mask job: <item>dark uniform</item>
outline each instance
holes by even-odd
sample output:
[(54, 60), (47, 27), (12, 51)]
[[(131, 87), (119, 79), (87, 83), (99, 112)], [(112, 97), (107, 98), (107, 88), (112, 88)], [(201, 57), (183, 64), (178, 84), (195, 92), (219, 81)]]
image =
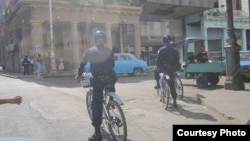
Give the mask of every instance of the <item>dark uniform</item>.
[(168, 74), (170, 78), (170, 80), (168, 81), (171, 93), (171, 95), (173, 99), (173, 105), (176, 109), (177, 106), (176, 101), (177, 95), (175, 86), (175, 82), (174, 79), (176, 70), (175, 65), (176, 67), (179, 63), (179, 54), (176, 48), (173, 47), (170, 43), (171, 39), (169, 35), (165, 34), (164, 34), (163, 38), (164, 46), (161, 48), (160, 48), (158, 53), (156, 63), (160, 74), (160, 72), (162, 72)]
[[(158, 89), (160, 88), (159, 79), (160, 81), (159, 71), (159, 69), (156, 64), (156, 67), (154, 69), (154, 75), (156, 82), (156, 86), (153, 88)], [(170, 46), (174, 48), (176, 48), (176, 45), (174, 41), (170, 41)], [(157, 52), (158, 55), (161, 49), (162, 51), (162, 49), (167, 47), (166, 46), (162, 46), (164, 47), (159, 48)], [(156, 60), (157, 62), (157, 57)]]
[[(90, 64), (90, 72), (92, 73), (93, 77), (91, 80), (91, 84), (93, 87), (93, 92), (92, 113), (93, 117), (92, 122), (92, 124), (95, 128), (95, 132), (93, 136), (88, 139), (91, 140), (101, 140), (100, 130), (100, 126), (102, 122), (102, 116), (103, 110), (102, 106), (103, 94), (104, 86), (109, 85), (113, 86), (112, 87), (113, 91), (115, 91), (115, 83), (117, 79), (115, 72), (113, 69), (114, 67), (114, 55), (113, 51), (109, 48), (105, 47), (104, 44), (95, 44), (97, 45), (92, 47), (88, 49), (87, 49), (83, 55), (81, 63), (78, 72), (78, 76), (81, 76), (84, 70), (85, 63), (86, 64), (89, 60)], [(104, 32), (102, 31), (98, 31), (94, 34), (94, 38), (97, 43), (99, 39), (101, 41), (106, 41), (106, 37)]]
[(27, 57), (26, 55), (22, 62), (23, 70), (24, 68), (23, 73), (25, 75), (29, 75), (29, 65), (30, 63), (28, 59), (28, 55)]

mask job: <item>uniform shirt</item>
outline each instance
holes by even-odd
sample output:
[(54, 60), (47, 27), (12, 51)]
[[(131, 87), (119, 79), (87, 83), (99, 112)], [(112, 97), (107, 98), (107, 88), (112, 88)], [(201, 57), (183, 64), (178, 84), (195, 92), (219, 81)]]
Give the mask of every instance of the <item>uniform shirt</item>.
[(174, 48), (170, 45), (166, 45), (168, 46), (161, 47), (159, 50), (157, 58), (157, 66), (160, 72), (170, 71), (172, 71), (170, 72), (175, 71), (175, 67), (178, 65), (179, 61), (179, 54), (176, 48)]
[(28, 65), (29, 63), (29, 62), (28, 58), (24, 58), (23, 63), (22, 61), (22, 65)]
[(93, 46), (85, 51), (82, 58), (80, 66), (78, 71), (78, 75), (81, 76), (84, 70), (84, 67), (88, 61), (90, 64), (90, 72), (91, 72), (93, 76), (103, 75), (107, 75), (113, 72), (114, 64), (114, 54), (112, 50), (106, 47), (102, 46)]

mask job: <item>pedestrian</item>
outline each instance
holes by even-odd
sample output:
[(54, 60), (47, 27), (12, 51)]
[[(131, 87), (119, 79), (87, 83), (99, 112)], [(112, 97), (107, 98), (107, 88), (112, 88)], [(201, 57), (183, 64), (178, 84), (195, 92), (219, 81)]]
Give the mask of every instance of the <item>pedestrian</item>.
[(30, 55), (29, 60), (30, 63), (29, 70), (30, 73), (28, 74), (33, 74), (34, 72), (34, 60), (33, 55)]
[(42, 74), (43, 68), (43, 61), (40, 54), (38, 52), (38, 55), (36, 61), (36, 72), (38, 77)]
[[(175, 73), (179, 67), (179, 62), (180, 58), (178, 50), (176, 48), (172, 47), (170, 43), (171, 39), (170, 35), (166, 34), (164, 34), (162, 38), (163, 43), (163, 47), (159, 49), (157, 56), (156, 63), (159, 73), (164, 73), (168, 75), (169, 75), (170, 79), (168, 82), (170, 88), (170, 92), (173, 99), (173, 107), (176, 108), (177, 108), (177, 104), (176, 100), (177, 96), (175, 85), (175, 79), (174, 81)], [(162, 79), (161, 77), (160, 79)]]
[(30, 63), (28, 59), (28, 56), (25, 56), (22, 62), (23, 70), (23, 74), (25, 75), (29, 75), (29, 67)]
[(63, 72), (64, 68), (64, 60), (61, 58), (60, 57), (59, 64), (58, 68), (60, 72)]
[(90, 62), (90, 72), (92, 73), (93, 77), (91, 80), (91, 84), (93, 87), (93, 91), (92, 114), (93, 116), (92, 121), (92, 125), (93, 125), (95, 130), (94, 134), (90, 137), (89, 136), (89, 141), (102, 141), (102, 139), (100, 127), (102, 123), (102, 119), (103, 109), (102, 105), (103, 97), (103, 92), (104, 88), (108, 83), (110, 87), (111, 86), (112, 86), (112, 90), (115, 91), (115, 84), (117, 80), (117, 78), (116, 74), (114, 70), (114, 52), (109, 48), (105, 46), (106, 40), (107, 42), (106, 33), (103, 31), (99, 30), (94, 33), (94, 38), (95, 46), (89, 48), (84, 52), (79, 69), (78, 70), (78, 75), (75, 77), (78, 79), (80, 78), (84, 70), (84, 66), (85, 66), (87, 62)]
[(14, 97), (0, 98), (0, 105), (3, 104), (8, 104), (6, 103), (11, 104), (18, 104), (18, 105), (22, 103), (22, 97), (20, 96), (14, 96)]
[(140, 54), (141, 59), (145, 61), (146, 62), (147, 62), (147, 58), (144, 52), (142, 50), (141, 52), (141, 56)]

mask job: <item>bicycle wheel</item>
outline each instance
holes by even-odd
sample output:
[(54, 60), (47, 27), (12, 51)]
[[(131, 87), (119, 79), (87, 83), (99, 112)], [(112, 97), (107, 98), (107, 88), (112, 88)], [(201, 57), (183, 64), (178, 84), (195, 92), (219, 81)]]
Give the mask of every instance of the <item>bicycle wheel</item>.
[(166, 103), (165, 108), (166, 110), (169, 106), (170, 102), (170, 88), (167, 83), (166, 86), (167, 84), (166, 88), (165, 92), (166, 90), (165, 94), (166, 93), (165, 99), (166, 97)]
[(108, 124), (109, 130), (113, 139), (116, 141), (126, 141), (127, 137), (127, 126), (124, 114), (120, 106), (116, 101), (112, 100), (111, 100), (108, 102), (107, 109), (108, 116), (111, 121), (108, 122), (111, 124)]
[(89, 90), (86, 95), (86, 105), (87, 109), (90, 119), (92, 119), (92, 94)]
[(170, 90), (168, 85), (165, 81), (164, 84), (162, 86), (161, 100), (160, 100), (163, 104), (163, 106), (166, 110), (168, 108), (170, 100)]
[(178, 77), (176, 77), (175, 80), (175, 84), (177, 95), (178, 98), (182, 99), (183, 97), (183, 95), (184, 91), (182, 82), (180, 78)]
[(161, 94), (161, 88), (157, 88), (156, 91), (157, 89), (157, 95), (155, 96), (160, 96)]

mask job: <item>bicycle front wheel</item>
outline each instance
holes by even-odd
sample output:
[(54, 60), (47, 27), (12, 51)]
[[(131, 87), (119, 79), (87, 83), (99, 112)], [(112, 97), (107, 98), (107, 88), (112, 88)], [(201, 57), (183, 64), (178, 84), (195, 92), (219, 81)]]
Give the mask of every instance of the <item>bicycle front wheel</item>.
[(169, 84), (164, 83), (166, 84), (162, 85), (163, 87), (162, 89), (161, 100), (160, 100), (163, 104), (163, 106), (166, 110), (169, 106), (170, 100), (170, 89), (168, 85)]
[(176, 77), (175, 80), (175, 86), (177, 94), (177, 97), (181, 99), (183, 98), (184, 89), (183, 88), (183, 84), (180, 78), (178, 77)]
[(125, 117), (121, 107), (116, 101), (112, 100), (111, 99), (108, 103), (107, 108), (108, 117), (110, 117), (109, 131), (110, 131), (111, 135), (115, 141), (126, 141), (127, 139), (127, 126)]
[(87, 109), (90, 119), (92, 119), (92, 94), (89, 90), (86, 95), (86, 105)]
[(166, 86), (165, 91), (165, 102), (166, 100), (165, 109), (167, 109), (169, 107), (170, 103), (170, 87), (168, 86)]

